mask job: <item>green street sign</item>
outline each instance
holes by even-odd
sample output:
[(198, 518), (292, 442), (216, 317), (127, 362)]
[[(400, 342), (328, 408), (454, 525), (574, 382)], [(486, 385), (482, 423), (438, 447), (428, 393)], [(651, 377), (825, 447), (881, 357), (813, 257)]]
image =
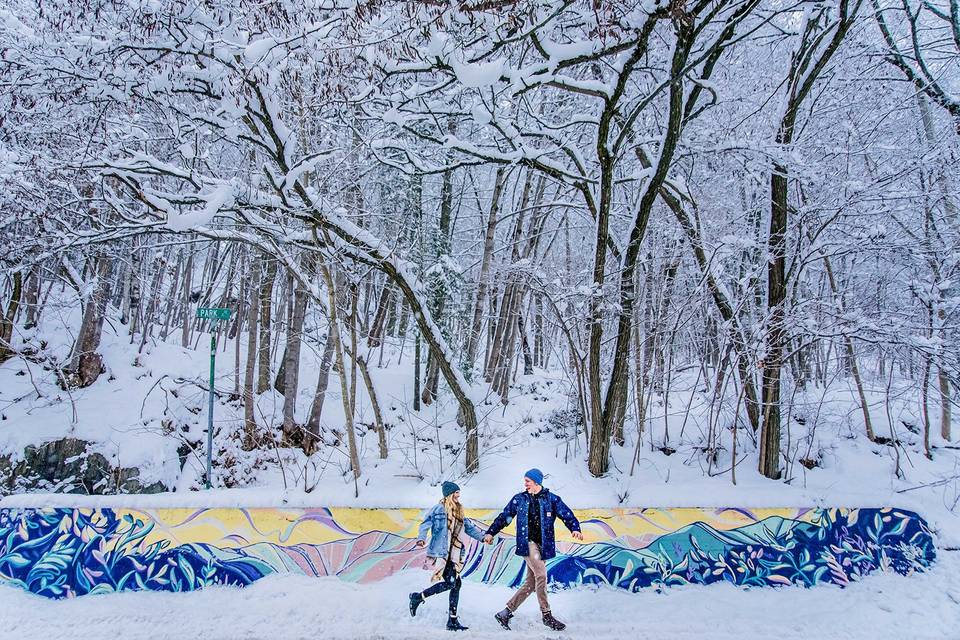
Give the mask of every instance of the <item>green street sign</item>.
[(230, 309), (224, 308), (207, 308), (201, 307), (197, 309), (196, 317), (200, 319), (229, 320), (231, 316), (231, 312)]
[(219, 321), (229, 320), (231, 316), (230, 308), (212, 308), (198, 307), (196, 315), (198, 319), (214, 320), (213, 327), (210, 333), (210, 361), (209, 394), (207, 437), (207, 452), (205, 487), (210, 490), (212, 484), (212, 460), (213, 442), (215, 368), (216, 350)]

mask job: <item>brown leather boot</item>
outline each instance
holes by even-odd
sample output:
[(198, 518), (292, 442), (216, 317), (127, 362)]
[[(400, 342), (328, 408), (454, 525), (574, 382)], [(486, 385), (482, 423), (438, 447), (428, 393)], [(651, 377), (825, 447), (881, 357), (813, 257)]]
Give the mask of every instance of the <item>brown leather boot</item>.
[(495, 615), (496, 620), (499, 622), (504, 629), (509, 630), (510, 628), (509, 624), (513, 614), (508, 608), (504, 608), (504, 609), (496, 614)]
[(566, 625), (555, 618), (550, 611), (548, 611), (543, 613), (543, 623), (548, 627), (553, 630), (557, 631), (561, 631), (565, 629)]

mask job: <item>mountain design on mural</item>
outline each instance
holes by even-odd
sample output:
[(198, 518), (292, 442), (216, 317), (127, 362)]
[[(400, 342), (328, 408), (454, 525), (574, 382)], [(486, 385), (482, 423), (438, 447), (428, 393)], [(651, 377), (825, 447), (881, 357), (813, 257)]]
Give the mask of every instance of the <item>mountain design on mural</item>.
[[(424, 555), (411, 539), (385, 531), (369, 531), (321, 544), (256, 542), (234, 546), (193, 543), (172, 547), (166, 539), (144, 545), (143, 541), (156, 526), (145, 512), (141, 518), (126, 514), (120, 518), (111, 509), (0, 509), (0, 580), (51, 598), (127, 590), (188, 591), (215, 584), (246, 585), (274, 572), (333, 577), (360, 583), (376, 581), (404, 569), (423, 566)], [(651, 586), (727, 582), (747, 586), (830, 583), (844, 585), (878, 569), (906, 574), (929, 567), (935, 558), (935, 547), (926, 523), (916, 513), (891, 509), (815, 510), (801, 520), (772, 516), (732, 530), (720, 530), (700, 521), (658, 537), (642, 548), (632, 548), (626, 535), (591, 544), (564, 545), (556, 557), (547, 562), (550, 582), (559, 587), (586, 584), (603, 584), (632, 591)], [(463, 577), (480, 582), (516, 586), (524, 579), (524, 561), (515, 555), (513, 538), (506, 537), (490, 548), (471, 541)]]
[(770, 516), (758, 522), (735, 529), (722, 531), (702, 522), (696, 522), (681, 528), (674, 532), (665, 534), (640, 549), (632, 550), (626, 537), (619, 537), (607, 542), (597, 544), (610, 548), (606, 550), (610, 562), (625, 549), (633, 556), (657, 560), (668, 558), (674, 562), (679, 562), (693, 550), (699, 550), (711, 555), (724, 554), (732, 548), (751, 545), (758, 546), (775, 546), (788, 539), (798, 529), (808, 533), (818, 528), (814, 525), (801, 521), (788, 519), (778, 516)]

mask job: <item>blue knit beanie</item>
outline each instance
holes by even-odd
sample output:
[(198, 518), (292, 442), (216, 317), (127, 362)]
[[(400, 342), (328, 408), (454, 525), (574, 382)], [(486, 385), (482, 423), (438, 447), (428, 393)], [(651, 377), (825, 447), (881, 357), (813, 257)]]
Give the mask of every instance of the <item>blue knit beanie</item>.
[(529, 470), (525, 473), (525, 477), (535, 482), (536, 484), (541, 485), (543, 484), (544, 473), (538, 469), (534, 468)]
[(442, 485), (442, 494), (444, 498), (460, 490), (460, 487), (456, 484), (449, 481), (445, 481)]

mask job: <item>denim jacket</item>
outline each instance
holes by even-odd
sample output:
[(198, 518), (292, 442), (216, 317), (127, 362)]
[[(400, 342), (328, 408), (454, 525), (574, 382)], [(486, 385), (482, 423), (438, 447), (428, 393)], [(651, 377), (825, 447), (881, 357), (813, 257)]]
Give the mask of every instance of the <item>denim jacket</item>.
[[(427, 532), (430, 531), (431, 537), (426, 556), (433, 558), (446, 558), (450, 548), (450, 543), (446, 513), (442, 503), (438, 503), (425, 512), (422, 523), (419, 528), (418, 540), (426, 541)], [(469, 519), (465, 517), (463, 530), (471, 537), (481, 542), (485, 533), (478, 527)], [(457, 561), (462, 561), (463, 550), (461, 550), (461, 558)]]

